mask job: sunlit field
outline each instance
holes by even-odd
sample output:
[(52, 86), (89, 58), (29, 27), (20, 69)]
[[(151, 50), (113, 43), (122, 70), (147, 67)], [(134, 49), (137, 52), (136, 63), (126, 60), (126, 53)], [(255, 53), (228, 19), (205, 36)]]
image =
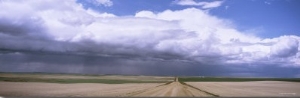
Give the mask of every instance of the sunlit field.
[(207, 97), (243, 97), (247, 96), (254, 97), (267, 97), (290, 96), (299, 96), (300, 90), (299, 83), (299, 78), (291, 78), (287, 79), (279, 78), (236, 78), (214, 77), (185, 77), (149, 76), (138, 76), (116, 75), (97, 75), (65, 74), (30, 73), (0, 73), (0, 96), (12, 96), (29, 97), (34, 96), (45, 97), (64, 97), (68, 96), (79, 97), (86, 97), (117, 96), (121, 97), (121, 96), (160, 97), (174, 96)]

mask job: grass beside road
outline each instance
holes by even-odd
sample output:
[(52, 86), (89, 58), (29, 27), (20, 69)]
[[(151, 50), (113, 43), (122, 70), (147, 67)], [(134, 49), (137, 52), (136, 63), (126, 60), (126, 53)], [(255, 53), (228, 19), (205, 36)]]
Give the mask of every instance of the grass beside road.
[(11, 82), (39, 82), (56, 83), (98, 83), (111, 84), (115, 84), (132, 83), (164, 83), (167, 81), (144, 81), (140, 80), (142, 81), (136, 80), (126, 80), (104, 79), (52, 79), (36, 78), (31, 78), (15, 77), (0, 77), (0, 81)]
[(281, 81), (296, 82), (300, 82), (300, 78), (233, 78), (219, 77), (221, 78), (217, 77), (181, 77), (180, 76), (179, 81), (184, 82), (239, 82), (254, 81)]

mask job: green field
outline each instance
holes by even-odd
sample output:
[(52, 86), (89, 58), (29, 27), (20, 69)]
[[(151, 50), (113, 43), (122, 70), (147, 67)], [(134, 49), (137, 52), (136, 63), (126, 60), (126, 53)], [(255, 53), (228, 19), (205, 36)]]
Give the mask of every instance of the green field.
[(150, 76), (132, 76), (112, 75), (94, 75), (82, 74), (84, 75), (78, 74), (58, 74), (40, 73), (0, 73), (0, 81), (11, 82), (37, 82), (56, 83), (95, 83), (114, 84), (133, 83), (165, 83), (170, 81), (174, 78), (170, 77), (166, 78), (163, 77), (157, 78)]
[[(39, 73), (0, 73), (0, 81), (13, 82), (37, 82), (58, 83), (97, 83), (112, 84), (133, 83), (166, 83), (174, 80), (174, 77), (161, 77), (157, 78), (157, 76), (139, 76), (119, 75), (98, 75), (78, 74), (59, 74)], [(179, 81), (182, 82), (235, 82), (256, 81), (283, 81), (296, 82), (300, 82), (300, 78), (242, 78), (222, 77), (198, 77), (194, 76), (196, 77), (179, 77)]]
[(17, 77), (19, 78), (4, 77), (0, 77), (0, 81), (11, 82), (40, 82), (57, 83), (99, 83), (110, 84), (114, 84), (131, 83), (164, 83), (167, 81), (146, 81), (130, 80), (121, 80), (113, 79), (115, 80), (109, 79), (48, 79), (32, 78), (23, 78)]

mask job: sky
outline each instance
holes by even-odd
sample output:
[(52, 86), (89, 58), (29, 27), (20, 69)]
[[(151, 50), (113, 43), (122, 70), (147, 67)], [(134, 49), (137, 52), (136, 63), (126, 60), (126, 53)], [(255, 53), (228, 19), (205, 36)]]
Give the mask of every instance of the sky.
[(183, 76), (215, 76), (238, 77), (300, 77), (300, 9), (300, 0), (37, 0), (0, 0), (0, 72), (37, 72), (60, 73), (105, 74), (140, 75)]

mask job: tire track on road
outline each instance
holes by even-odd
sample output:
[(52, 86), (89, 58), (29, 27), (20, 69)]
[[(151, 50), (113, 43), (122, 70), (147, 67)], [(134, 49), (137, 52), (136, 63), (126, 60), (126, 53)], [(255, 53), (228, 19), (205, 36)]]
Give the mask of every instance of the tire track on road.
[(173, 82), (164, 84), (165, 85), (161, 85), (151, 88), (134, 92), (129, 93), (128, 92), (126, 96), (130, 96), (147, 97), (166, 97), (170, 96), (174, 97), (178, 96), (185, 97), (218, 97), (217, 95), (204, 91), (190, 85), (183, 83), (179, 82), (177, 77), (176, 77)]

